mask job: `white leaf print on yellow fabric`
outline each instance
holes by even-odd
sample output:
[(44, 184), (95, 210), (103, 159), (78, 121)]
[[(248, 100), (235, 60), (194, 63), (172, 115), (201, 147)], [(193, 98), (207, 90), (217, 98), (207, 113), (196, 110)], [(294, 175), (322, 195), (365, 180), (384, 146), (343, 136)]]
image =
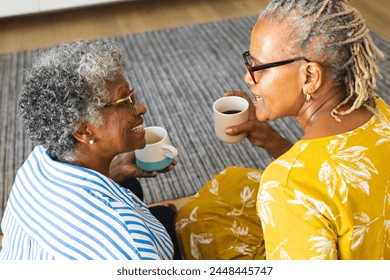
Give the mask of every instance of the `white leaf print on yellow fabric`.
[(295, 159), (291, 160), (275, 160), (274, 163), (282, 166), (290, 170), (290, 169), (295, 168), (304, 167), (304, 163)]
[(227, 213), (227, 216), (238, 216), (242, 215), (243, 211), (242, 213), (242, 209), (233, 208), (230, 212)]
[(352, 238), (352, 242), (351, 247), (352, 251), (362, 244), (365, 236), (366, 232), (368, 232), (370, 225), (380, 218), (381, 217), (376, 217), (375, 219), (371, 221), (370, 217), (365, 213), (362, 212), (355, 215), (354, 219), (363, 224), (353, 226), (355, 227), (354, 228), (354, 232)]
[(368, 224), (370, 221), (370, 217), (365, 213), (360, 213), (356, 215), (355, 214), (354, 219), (355, 219), (363, 223)]
[(238, 216), (243, 214), (244, 212), (244, 208), (251, 208), (255, 206), (255, 202), (256, 202), (254, 195), (255, 188), (251, 189), (249, 186), (245, 186), (241, 192), (240, 191), (241, 203), (241, 209), (234, 208), (232, 211), (228, 212), (227, 216), (228, 215), (231, 215)]
[(390, 186), (390, 180), (387, 181), (386, 192), (387, 194), (385, 198), (383, 211), (383, 215), (385, 218), (384, 227), (385, 233), (385, 245), (388, 247), (386, 248), (390, 248), (390, 221), (386, 215), (386, 208), (387, 210), (389, 206), (390, 208), (390, 194), (388, 190), (389, 190)]
[[(186, 227), (188, 224), (200, 221), (198, 219), (198, 217), (197, 212), (199, 208), (200, 207), (194, 207), (191, 212), (188, 218), (183, 218), (179, 220), (176, 221), (175, 225), (176, 231), (181, 232), (185, 226)], [(201, 219), (204, 221), (211, 220), (216, 218), (216, 216), (210, 216), (206, 218)]]
[(187, 218), (184, 218), (178, 221), (176, 221), (176, 226), (175, 224), (176, 230), (176, 231), (181, 232), (184, 227), (188, 225), (188, 224), (192, 222), (196, 222), (197, 220), (197, 211), (199, 207), (194, 207), (190, 214), (191, 215)]
[[(287, 240), (283, 240), (275, 249), (274, 251), (270, 252), (267, 251), (266, 254), (270, 256), (271, 259), (290, 260), (291, 260), (291, 258), (287, 252), (283, 247)], [(277, 256), (279, 257), (276, 257)]]
[(380, 145), (384, 143), (389, 143), (390, 146), (390, 126), (388, 125), (384, 125), (383, 123), (380, 128), (376, 129), (374, 129), (374, 131), (383, 137), (376, 142), (376, 145)]
[(390, 247), (390, 220), (386, 220), (385, 223), (385, 233), (386, 239), (385, 237), (386, 243), (386, 245), (389, 249)]
[(272, 188), (277, 188), (279, 184), (277, 181), (269, 181), (262, 185), (258, 193), (258, 196), (257, 211), (259, 214), (263, 223), (270, 224), (274, 227), (275, 227), (275, 225), (269, 205), (270, 203), (275, 201), (272, 196), (268, 193), (268, 190)]
[[(278, 159), (273, 162), (278, 165), (279, 165), (288, 169), (289, 170), (293, 169), (291, 168), (296, 168), (305, 167), (305, 163), (302, 161), (301, 161), (294, 158), (292, 159), (288, 159), (278, 160)], [(308, 143), (304, 143), (300, 145), (300, 148), (301, 152), (306, 149), (306, 148), (308, 145)]]
[[(384, 143), (389, 143), (390, 146), (390, 121), (383, 115), (385, 114), (381, 114), (380, 117), (383, 121), (377, 125), (376, 125), (374, 129), (373, 129), (377, 134), (382, 136), (382, 138), (377, 141), (376, 144), (376, 145), (380, 145)], [(387, 110), (389, 114), (390, 110)]]
[(241, 200), (242, 203), (244, 207), (250, 208), (254, 207), (255, 203), (254, 193), (255, 189), (253, 188), (252, 190), (249, 186), (245, 186), (243, 190), (242, 190), (240, 194)]
[(313, 236), (308, 240), (309, 244), (310, 242), (314, 242), (314, 243), (310, 250), (315, 251), (317, 254), (310, 259), (314, 260), (318, 260), (333, 259), (336, 255), (336, 246), (332, 238), (328, 234), (326, 230), (322, 229), (321, 229), (318, 236)]
[(386, 231), (390, 231), (390, 220), (386, 220), (385, 223), (385, 229)]
[(248, 244), (242, 243), (239, 244), (234, 246), (230, 248), (238, 252), (243, 255), (253, 255), (255, 247)]
[(226, 230), (230, 230), (234, 236), (235, 237), (232, 236), (229, 241), (232, 245), (227, 248), (226, 251), (233, 250), (243, 255), (251, 255), (253, 256), (261, 245), (261, 243), (257, 246), (250, 245), (241, 241), (244, 235), (246, 239), (257, 240), (258, 240), (256, 237), (249, 233), (249, 227), (247, 226), (243, 226), (240, 222), (240, 226), (236, 220), (235, 219), (231, 228), (226, 228)]
[(202, 259), (201, 253), (200, 252), (198, 248), (198, 244), (211, 244), (209, 243), (213, 242), (213, 235), (210, 233), (205, 233), (197, 234), (191, 233), (190, 236), (190, 240), (191, 254), (194, 258), (199, 260)]
[(306, 148), (308, 145), (308, 143), (302, 143), (300, 146), (300, 151), (303, 152)]
[(354, 226), (354, 231), (352, 239), (351, 249), (353, 250), (359, 246), (360, 245), (361, 245), (364, 239), (365, 234), (368, 229), (366, 226)]
[(362, 191), (368, 195), (370, 194), (368, 180), (371, 179), (371, 173), (378, 174), (377, 170), (370, 160), (366, 157), (364, 153), (367, 149), (367, 148), (360, 146), (353, 146), (345, 149), (347, 143), (348, 137), (341, 137), (340, 139), (331, 141), (327, 148), (331, 158), (330, 162), (326, 161), (322, 164), (318, 174), (319, 180), (327, 185), (329, 195), (332, 198), (337, 190), (343, 199), (341, 203), (346, 203), (348, 198), (348, 191), (347, 186), (351, 186)]
[(213, 179), (209, 188), (210, 193), (215, 194), (213, 195), (218, 195), (219, 183), (217, 180), (218, 179)]
[(291, 260), (291, 258), (288, 254), (284, 249), (281, 249), (280, 252), (280, 259), (283, 260)]
[[(322, 165), (319, 172), (319, 180), (327, 185), (328, 189), (328, 194), (329, 192), (330, 197), (333, 197), (335, 193), (338, 181), (337, 174), (329, 164), (326, 160)], [(344, 182), (340, 182), (345, 186), (339, 191), (345, 198), (347, 195), (347, 189)]]
[(328, 214), (332, 220), (336, 220), (336, 218), (332, 212), (328, 205), (326, 205), (323, 201), (317, 200), (297, 190), (294, 191), (296, 198), (297, 199), (293, 200), (288, 200), (287, 202), (294, 205), (301, 205), (307, 208), (308, 210), (306, 213), (304, 218), (307, 219), (314, 215), (320, 217), (318, 218), (322, 218), (324, 215), (325, 217), (327, 212)]
[(390, 194), (388, 194), (387, 197), (387, 202), (389, 205), (390, 207)]
[(261, 181), (261, 179), (262, 173), (258, 172), (255, 172), (251, 171), (253, 172), (248, 172), (247, 176), (248, 178), (248, 179), (256, 181), (260, 183)]
[(235, 219), (232, 226), (230, 229), (234, 235), (247, 235), (249, 231), (249, 228), (247, 227), (241, 226), (243, 225), (239, 226), (238, 227), (237, 222)]

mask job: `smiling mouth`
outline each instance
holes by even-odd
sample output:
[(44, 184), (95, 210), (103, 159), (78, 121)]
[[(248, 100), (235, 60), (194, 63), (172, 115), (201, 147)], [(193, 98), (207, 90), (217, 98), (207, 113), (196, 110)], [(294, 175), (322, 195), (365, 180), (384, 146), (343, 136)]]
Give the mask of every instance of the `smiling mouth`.
[(142, 124), (140, 125), (139, 125), (135, 127), (134, 127), (129, 131), (132, 132), (139, 132), (144, 130), (144, 125)]

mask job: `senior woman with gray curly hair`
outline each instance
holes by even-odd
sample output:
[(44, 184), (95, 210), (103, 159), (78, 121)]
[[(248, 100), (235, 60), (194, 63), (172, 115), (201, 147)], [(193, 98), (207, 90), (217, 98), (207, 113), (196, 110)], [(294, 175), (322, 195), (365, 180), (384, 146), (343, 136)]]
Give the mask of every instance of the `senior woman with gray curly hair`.
[[(2, 223), (4, 235), (0, 259), (172, 259), (174, 254), (172, 238), (174, 211), (167, 211), (172, 229), (168, 230), (169, 222), (163, 224), (153, 216), (147, 206), (128, 188), (121, 187), (118, 183), (128, 186), (139, 181), (130, 177), (157, 176), (157, 172), (144, 172), (135, 166), (132, 151), (145, 147), (145, 134), (142, 115), (146, 113), (146, 108), (136, 101), (135, 94), (124, 77), (124, 71), (128, 68), (121, 49), (108, 41), (77, 41), (55, 47), (41, 54), (26, 73), (24, 88), (19, 99), (20, 116), (27, 132), (33, 141), (38, 144), (18, 172), (9, 199)], [(162, 172), (172, 170), (176, 161)], [(163, 211), (160, 206), (157, 213)]]

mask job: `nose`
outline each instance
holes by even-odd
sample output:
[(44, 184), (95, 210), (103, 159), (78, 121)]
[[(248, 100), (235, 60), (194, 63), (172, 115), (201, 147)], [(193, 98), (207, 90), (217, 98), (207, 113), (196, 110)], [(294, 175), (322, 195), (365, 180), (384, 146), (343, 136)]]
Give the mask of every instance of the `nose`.
[(247, 84), (251, 85), (255, 84), (249, 72), (250, 71), (247, 71), (244, 76), (244, 80)]
[(137, 114), (143, 115), (144, 114), (147, 112), (147, 109), (143, 104), (138, 102), (136, 106), (137, 106)]

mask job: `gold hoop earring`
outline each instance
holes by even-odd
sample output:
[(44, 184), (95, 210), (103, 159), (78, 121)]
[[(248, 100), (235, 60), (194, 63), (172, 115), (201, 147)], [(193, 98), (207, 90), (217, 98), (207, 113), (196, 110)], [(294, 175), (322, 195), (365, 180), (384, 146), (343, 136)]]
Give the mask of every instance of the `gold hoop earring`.
[(311, 98), (312, 98), (310, 94), (306, 94), (306, 98), (305, 96), (306, 100), (306, 101), (308, 104), (311, 100)]

